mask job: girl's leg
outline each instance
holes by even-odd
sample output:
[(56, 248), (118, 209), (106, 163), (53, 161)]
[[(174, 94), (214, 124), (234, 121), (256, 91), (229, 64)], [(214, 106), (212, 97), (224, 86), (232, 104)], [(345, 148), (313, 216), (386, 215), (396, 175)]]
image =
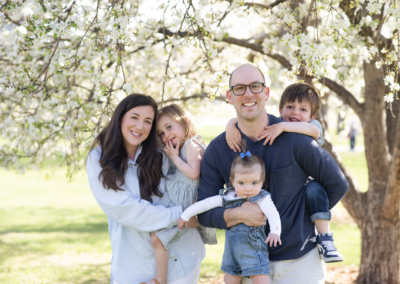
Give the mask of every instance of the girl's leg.
[(268, 275), (260, 274), (262, 275), (258, 275), (250, 276), (250, 277), (252, 281), (252, 284), (270, 284), (270, 279), (269, 275)]
[(224, 279), (224, 283), (229, 284), (240, 284), (241, 279), (242, 279), (241, 275), (234, 276), (227, 273), (225, 273)]
[[(153, 231), (151, 234), (151, 241), (154, 251), (156, 264), (157, 272), (156, 278), (160, 284), (166, 284), (167, 282), (167, 278), (168, 264), (169, 254), (168, 250), (166, 250), (162, 242), (161, 241)], [(156, 284), (152, 279), (151, 281), (147, 282), (147, 284)]]

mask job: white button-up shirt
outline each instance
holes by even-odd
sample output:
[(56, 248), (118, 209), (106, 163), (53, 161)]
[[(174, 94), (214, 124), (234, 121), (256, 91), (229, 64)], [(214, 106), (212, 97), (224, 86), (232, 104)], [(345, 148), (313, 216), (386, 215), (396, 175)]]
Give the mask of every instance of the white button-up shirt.
[[(96, 200), (108, 218), (109, 227), (108, 227), (112, 250), (111, 271), (111, 278), (117, 282), (123, 284), (138, 283), (151, 280), (156, 276), (156, 264), (150, 238), (150, 232), (167, 227), (178, 219), (182, 212), (181, 206), (166, 208), (162, 206), (155, 206), (149, 202), (140, 198), (139, 181), (138, 182), (136, 160), (141, 151), (141, 146), (138, 150), (134, 161), (129, 160), (127, 172), (125, 176), (125, 183), (122, 187), (125, 191), (115, 191), (111, 189), (105, 189), (99, 179), (99, 174), (102, 169), (99, 163), (101, 150), (98, 146), (89, 155), (86, 165), (90, 188)], [(168, 281), (172, 281), (185, 276), (200, 264), (205, 255), (205, 248), (197, 229), (187, 229), (178, 242), (171, 244), (169, 252), (168, 273)], [(163, 165), (163, 173), (167, 173), (169, 165), (168, 160), (164, 156)], [(165, 181), (161, 178), (160, 189), (165, 191)], [(152, 196), (153, 204), (160, 198)]]

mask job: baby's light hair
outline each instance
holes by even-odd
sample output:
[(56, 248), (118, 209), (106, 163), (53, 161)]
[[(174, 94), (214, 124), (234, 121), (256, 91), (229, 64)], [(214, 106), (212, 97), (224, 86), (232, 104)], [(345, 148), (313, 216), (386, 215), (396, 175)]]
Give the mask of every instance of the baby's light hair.
[[(189, 139), (197, 135), (197, 132), (194, 126), (183, 110), (182, 108), (175, 104), (171, 104), (158, 110), (157, 117), (157, 121), (159, 120), (162, 115), (166, 115), (181, 125), (183, 129), (183, 140), (181, 141), (180, 148), (182, 148), (185, 142)], [(200, 138), (200, 140), (204, 145), (204, 143)]]
[[(236, 157), (231, 166), (230, 176), (231, 178), (231, 184), (235, 177), (235, 170), (238, 165), (242, 166), (244, 168), (249, 168), (253, 166), (254, 165), (260, 165), (261, 167), (261, 175), (260, 179), (264, 184), (266, 171), (265, 168), (265, 164), (262, 158), (250, 152), (251, 156), (247, 156), (247, 155), (242, 158), (240, 154), (238, 157)], [(243, 153), (246, 153), (246, 146), (244, 141), (242, 140), (240, 144)]]

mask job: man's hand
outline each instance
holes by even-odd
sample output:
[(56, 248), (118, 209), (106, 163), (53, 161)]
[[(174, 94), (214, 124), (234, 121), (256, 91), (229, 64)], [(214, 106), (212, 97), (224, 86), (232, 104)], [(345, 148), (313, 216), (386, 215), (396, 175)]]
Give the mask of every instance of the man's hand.
[(190, 228), (195, 228), (201, 224), (198, 221), (197, 216), (194, 216), (190, 218), (187, 225), (189, 229)]
[(278, 242), (281, 246), (282, 244), (282, 243), (279, 236), (278, 235), (273, 233), (269, 233), (269, 234), (265, 242), (266, 243), (270, 242), (270, 247), (272, 247), (272, 243), (275, 247), (276, 246)]
[(224, 219), (226, 224), (228, 228), (232, 227), (240, 223), (243, 223), (249, 226), (262, 226), (266, 224), (266, 217), (260, 208), (258, 204), (248, 202), (244, 202), (242, 206), (225, 210), (224, 215)]

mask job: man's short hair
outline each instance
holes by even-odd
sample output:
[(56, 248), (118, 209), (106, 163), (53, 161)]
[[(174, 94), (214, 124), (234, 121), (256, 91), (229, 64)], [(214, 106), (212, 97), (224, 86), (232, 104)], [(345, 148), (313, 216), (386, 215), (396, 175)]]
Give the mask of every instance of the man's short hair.
[[(257, 67), (253, 65), (252, 66), (256, 68), (257, 68), (262, 76), (263, 80), (264, 81), (259, 83), (264, 83), (265, 85), (265, 77), (262, 71)], [(231, 79), (233, 74), (236, 70), (236, 69), (239, 67), (235, 68), (235, 70), (232, 70), (234, 71), (230, 74), (229, 81), (229, 88), (233, 87), (231, 85)], [(250, 65), (252, 64), (247, 64)]]
[(309, 103), (310, 103), (311, 107), (311, 116), (315, 116), (318, 114), (320, 106), (320, 95), (318, 89), (315, 87), (306, 83), (296, 83), (287, 87), (282, 94), (281, 99), (279, 105), (279, 109), (282, 110), (285, 104), (290, 102), (294, 102), (297, 100), (300, 104), (304, 100)]

